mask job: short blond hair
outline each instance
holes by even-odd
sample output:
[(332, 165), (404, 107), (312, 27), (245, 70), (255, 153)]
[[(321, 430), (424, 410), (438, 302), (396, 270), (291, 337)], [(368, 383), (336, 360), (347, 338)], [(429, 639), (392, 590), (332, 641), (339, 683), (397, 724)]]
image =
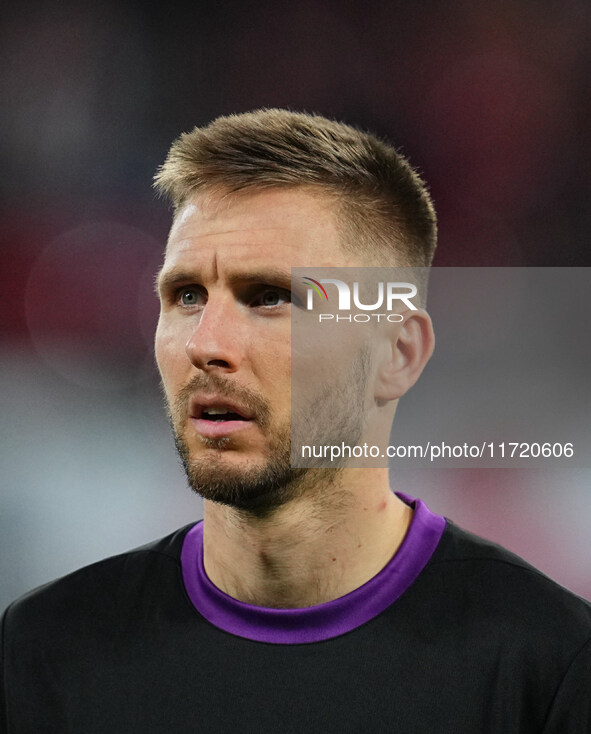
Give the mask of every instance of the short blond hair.
[(209, 190), (228, 194), (273, 188), (314, 187), (335, 200), (337, 225), (347, 251), (363, 255), (372, 264), (393, 264), (413, 266), (429, 266), (432, 262), (437, 236), (436, 216), (431, 198), (421, 177), (395, 148), (374, 135), (314, 114), (297, 113), (281, 109), (262, 109), (256, 111), (219, 117), (208, 125), (183, 134), (173, 143), (166, 159), (155, 175), (155, 189), (170, 199), (176, 212), (193, 194)]

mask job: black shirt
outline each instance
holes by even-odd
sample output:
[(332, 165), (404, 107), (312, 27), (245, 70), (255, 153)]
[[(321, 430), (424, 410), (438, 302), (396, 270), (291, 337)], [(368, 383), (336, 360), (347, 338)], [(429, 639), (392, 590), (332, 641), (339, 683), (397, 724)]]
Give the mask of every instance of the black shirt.
[(401, 732), (405, 734), (591, 734), (591, 605), (568, 592), (510, 552), (466, 532), (430, 512), (423, 503), (406, 498), (416, 509), (408, 535), (392, 560), (373, 580), (339, 600), (300, 610), (265, 609), (237, 602), (213, 586), (202, 570), (201, 524), (190, 526), (148, 546), (96, 563), (28, 594), (9, 607), (3, 621), (1, 732), (9, 734), (98, 733), (273, 732)]

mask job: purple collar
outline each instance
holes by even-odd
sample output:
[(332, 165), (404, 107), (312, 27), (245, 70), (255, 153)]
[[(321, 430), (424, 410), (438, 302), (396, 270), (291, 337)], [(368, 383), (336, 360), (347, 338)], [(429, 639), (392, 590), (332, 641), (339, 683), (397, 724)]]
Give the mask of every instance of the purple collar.
[(422, 501), (400, 493), (395, 494), (414, 509), (414, 515), (406, 535), (396, 554), (378, 574), (360, 587), (340, 598), (311, 607), (292, 609), (278, 609), (254, 606), (234, 599), (216, 587), (206, 575), (203, 563), (203, 522), (199, 522), (189, 530), (183, 542), (181, 561), (183, 581), (190, 600), (199, 613), (215, 626), (234, 635), (256, 641), (280, 644), (298, 644), (322, 641), (344, 634), (371, 620), (396, 601), (415, 580), (428, 562), (442, 536), (446, 522), (444, 518), (432, 513)]

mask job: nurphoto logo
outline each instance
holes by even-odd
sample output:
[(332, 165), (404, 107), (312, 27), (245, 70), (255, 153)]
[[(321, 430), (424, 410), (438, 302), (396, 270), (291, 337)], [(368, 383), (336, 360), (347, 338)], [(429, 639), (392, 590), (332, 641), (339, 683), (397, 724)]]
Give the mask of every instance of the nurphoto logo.
[[(417, 288), (414, 284), (406, 282), (378, 282), (376, 300), (372, 303), (361, 303), (359, 281), (353, 282), (352, 288), (342, 280), (330, 278), (316, 280), (310, 277), (304, 277), (303, 281), (307, 287), (307, 299), (306, 304), (307, 310), (314, 310), (314, 293), (324, 303), (329, 302), (329, 295), (323, 285), (331, 285), (337, 288), (337, 310), (344, 313), (319, 313), (319, 322), (328, 321), (369, 322), (372, 318), (378, 321), (382, 319), (395, 322), (401, 322), (405, 319), (401, 313), (394, 312), (394, 306), (402, 303), (410, 310), (418, 310), (411, 300), (417, 293)], [(354, 307), (363, 313), (352, 313), (351, 299)], [(389, 313), (374, 313), (383, 307)]]

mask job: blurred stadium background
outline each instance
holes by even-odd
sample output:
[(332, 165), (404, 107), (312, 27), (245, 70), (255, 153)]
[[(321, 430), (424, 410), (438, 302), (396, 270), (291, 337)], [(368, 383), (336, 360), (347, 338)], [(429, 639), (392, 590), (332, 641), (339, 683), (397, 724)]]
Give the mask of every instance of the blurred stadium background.
[[(338, 0), (179, 3), (169, 6), (157, 2), (33, 3), (5, 3), (0, 11), (2, 130), (0, 137), (2, 262), (1, 373), (0, 606), (30, 588), (94, 560), (150, 540), (202, 516), (200, 501), (187, 490), (173, 451), (152, 358), (152, 335), (158, 311), (151, 284), (166, 238), (170, 212), (152, 195), (151, 178), (177, 134), (222, 114), (272, 105), (314, 111), (374, 130), (394, 141), (423, 173), (435, 197), (440, 221), (440, 244), (435, 263), (440, 266), (588, 266), (591, 211), (588, 202), (591, 179), (591, 5), (583, 0), (501, 0), (495, 3), (472, 0), (356, 3)], [(589, 469), (405, 471), (393, 476), (394, 487), (425, 498), (435, 510), (517, 552), (579, 594), (591, 598), (591, 498)]]

